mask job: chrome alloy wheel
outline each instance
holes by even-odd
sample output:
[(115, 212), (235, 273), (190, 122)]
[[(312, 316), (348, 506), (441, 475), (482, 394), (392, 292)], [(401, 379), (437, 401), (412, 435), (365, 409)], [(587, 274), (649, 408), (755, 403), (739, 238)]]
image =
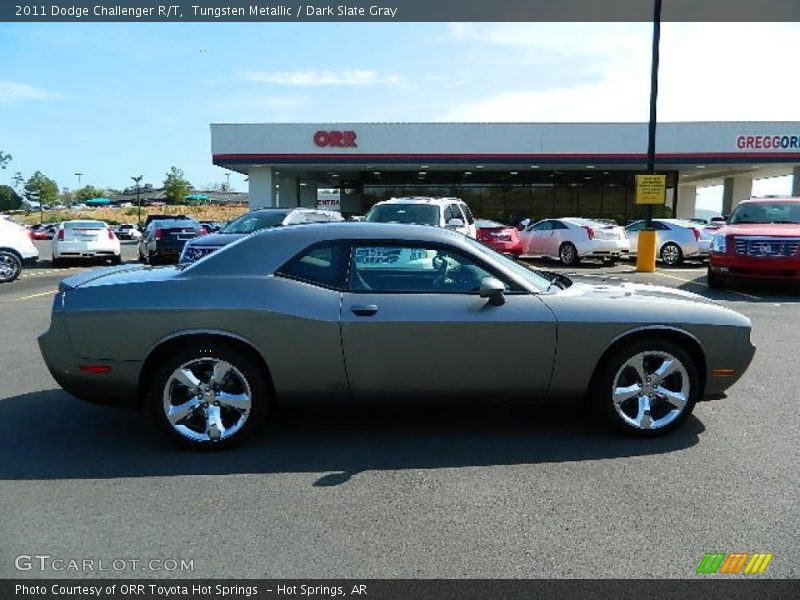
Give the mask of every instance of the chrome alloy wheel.
[(5, 252), (0, 252), (0, 283), (13, 281), (15, 279), (19, 276), (21, 269), (21, 262), (13, 253), (3, 251)]
[(569, 266), (573, 265), (577, 260), (577, 250), (573, 244), (569, 243), (566, 243), (561, 246), (559, 253), (559, 257), (563, 265)]
[(253, 398), (250, 386), (242, 372), (228, 362), (212, 357), (204, 357), (189, 361), (174, 370), (164, 386), (162, 405), (167, 420), (178, 434), (194, 442), (217, 443), (233, 436), (244, 426), (250, 416)]
[(691, 385), (689, 375), (686, 368), (678, 358), (665, 351), (650, 351), (635, 354), (626, 361), (617, 372), (613, 380), (612, 391), (613, 406), (617, 413), (628, 425), (641, 430), (655, 430), (665, 427), (677, 419), (685, 410), (691, 395)]
[(661, 250), (661, 257), (663, 262), (667, 265), (674, 266), (680, 263), (682, 256), (680, 248), (675, 244), (670, 242), (664, 245)]

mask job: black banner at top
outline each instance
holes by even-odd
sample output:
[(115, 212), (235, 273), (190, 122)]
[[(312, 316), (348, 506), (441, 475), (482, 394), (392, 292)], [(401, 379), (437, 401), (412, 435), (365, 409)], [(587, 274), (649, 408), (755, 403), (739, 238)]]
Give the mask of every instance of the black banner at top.
[[(4, 0), (0, 5), (0, 21), (15, 22), (311, 22), (616, 22), (643, 22), (651, 20), (653, 12), (652, 1), (644, 0), (330, 0), (313, 0), (309, 2), (302, 0)], [(800, 0), (664, 0), (662, 20), (692, 22), (787, 22), (800, 21)]]

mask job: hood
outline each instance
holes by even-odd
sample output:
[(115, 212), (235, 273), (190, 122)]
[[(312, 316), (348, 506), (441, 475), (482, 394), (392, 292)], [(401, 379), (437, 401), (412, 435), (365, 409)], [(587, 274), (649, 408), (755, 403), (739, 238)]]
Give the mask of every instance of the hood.
[(99, 269), (81, 273), (62, 280), (57, 291), (62, 292), (81, 287), (90, 287), (126, 283), (135, 283), (157, 281), (162, 281), (174, 277), (181, 272), (181, 268), (174, 266), (170, 266), (155, 268), (143, 265), (122, 265), (118, 266)]
[(744, 235), (763, 236), (786, 237), (796, 237), (800, 238), (800, 225), (796, 224), (743, 224), (739, 225), (736, 224), (732, 225), (727, 225), (716, 232), (728, 235)]
[(215, 233), (194, 238), (186, 243), (187, 246), (200, 247), (223, 247), (245, 236), (247, 234), (229, 234)]
[(579, 280), (572, 277), (574, 284), (558, 294), (566, 296), (580, 296), (592, 299), (599, 299), (606, 298), (615, 299), (619, 298), (642, 299), (648, 300), (653, 299), (670, 301), (689, 302), (722, 306), (716, 301), (694, 293), (669, 287), (608, 280), (593, 282), (588, 282), (586, 277)]

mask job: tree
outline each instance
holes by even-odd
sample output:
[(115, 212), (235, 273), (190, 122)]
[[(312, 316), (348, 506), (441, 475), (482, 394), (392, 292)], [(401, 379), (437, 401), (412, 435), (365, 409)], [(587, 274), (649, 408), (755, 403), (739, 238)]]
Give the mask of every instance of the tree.
[(19, 209), (22, 203), (22, 199), (11, 186), (5, 185), (0, 185), (0, 210), (5, 211)]
[(20, 171), (16, 171), (12, 179), (14, 189), (18, 191), (19, 189), (22, 185), (24, 181), (24, 178)]
[(24, 188), (24, 196), (28, 201), (39, 202), (45, 205), (52, 204), (57, 200), (59, 189), (55, 181), (37, 170), (26, 182)]
[(186, 203), (185, 197), (189, 194), (192, 189), (190, 182), (185, 178), (183, 170), (176, 167), (172, 166), (170, 170), (166, 175), (164, 182), (164, 192), (168, 202), (174, 204), (182, 204)]
[(12, 159), (12, 155), (1, 150), (0, 151), (0, 168), (5, 170), (8, 164)]
[(104, 197), (105, 191), (99, 188), (96, 188), (90, 185), (87, 185), (75, 191), (73, 195), (74, 199), (79, 202), (83, 202), (89, 199), (99, 197)]

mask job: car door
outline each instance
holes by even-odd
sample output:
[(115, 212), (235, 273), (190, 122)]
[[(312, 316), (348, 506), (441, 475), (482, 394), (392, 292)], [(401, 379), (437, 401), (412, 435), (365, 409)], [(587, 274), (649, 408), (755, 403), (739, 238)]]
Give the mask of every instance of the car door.
[(569, 235), (571, 231), (567, 225), (558, 220), (550, 220), (550, 235), (542, 237), (541, 243), (542, 255), (549, 257), (558, 257), (561, 243), (565, 241), (569, 241)]
[(552, 234), (552, 222), (549, 220), (541, 221), (529, 226), (526, 230), (520, 233), (520, 237), (523, 242), (524, 255), (531, 256), (543, 256), (547, 238)]
[(342, 344), (351, 392), (359, 401), (396, 396), (408, 398), (417, 395), (444, 397), (485, 396), (489, 394), (535, 398), (546, 391), (554, 358), (556, 325), (553, 315), (538, 296), (515, 287), (512, 282), (505, 281), (508, 290), (503, 306), (495, 306), (479, 296), (478, 289), (482, 277), (498, 275), (478, 257), (445, 245), (404, 242), (397, 244), (378, 241), (354, 244), (351, 254), (348, 284), (342, 300), (341, 319)]

